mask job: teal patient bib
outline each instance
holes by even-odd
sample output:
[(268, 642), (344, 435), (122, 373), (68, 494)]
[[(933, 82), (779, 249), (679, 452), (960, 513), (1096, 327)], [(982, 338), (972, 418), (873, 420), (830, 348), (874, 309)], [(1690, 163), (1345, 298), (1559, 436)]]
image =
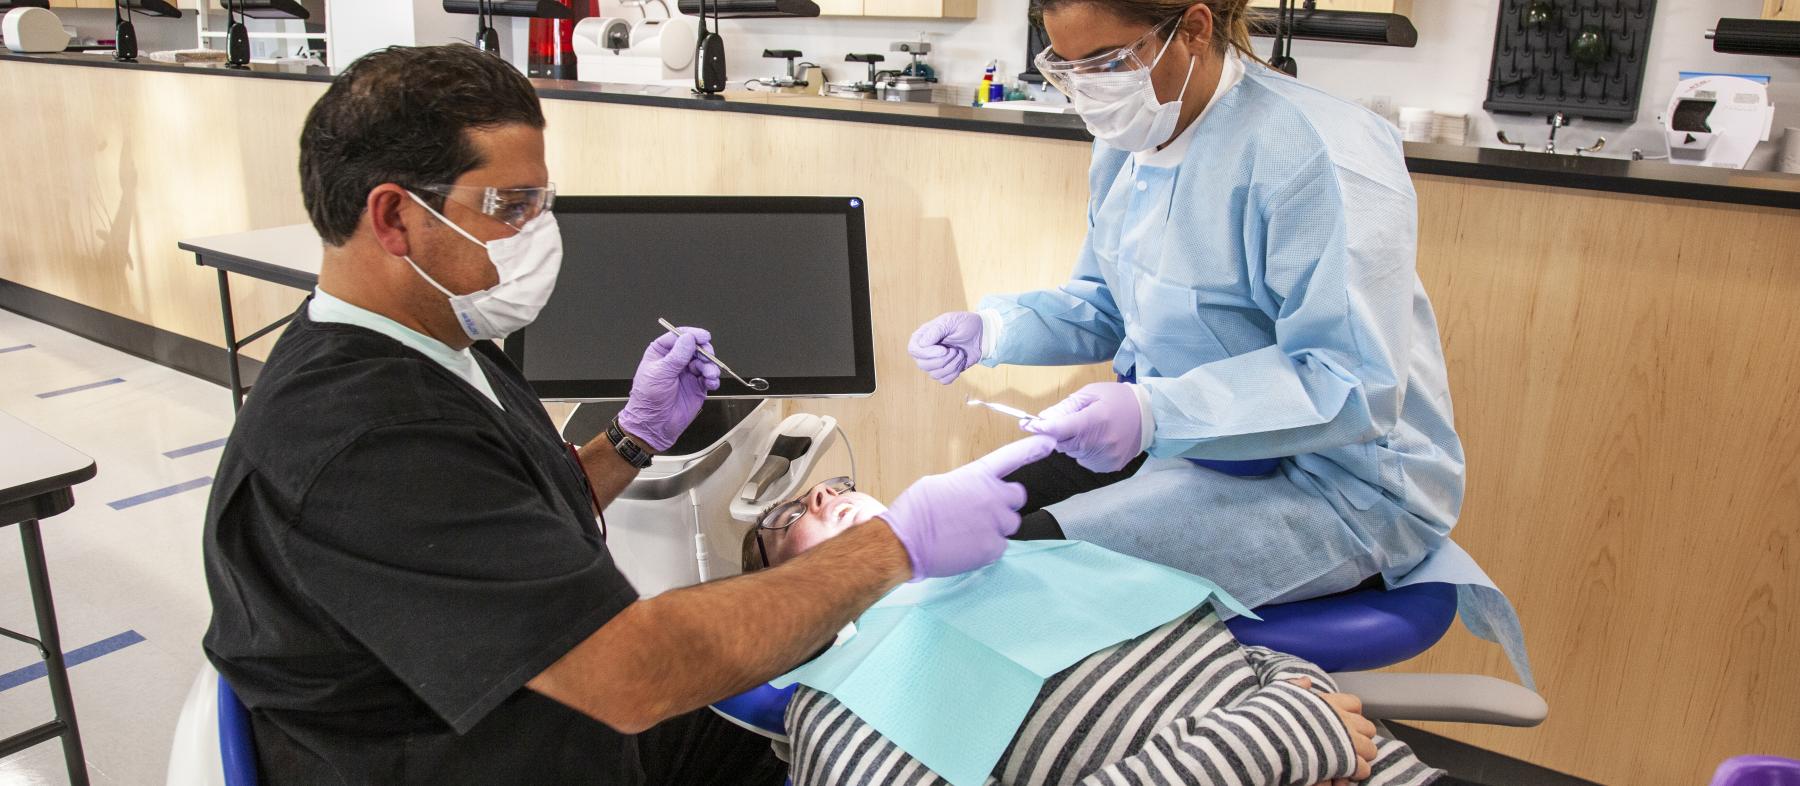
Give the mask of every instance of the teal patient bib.
[(1209, 581), (1177, 570), (1076, 541), (1012, 542), (1003, 558), (988, 567), (960, 576), (902, 585), (865, 612), (856, 622), (856, 634), (772, 683), (779, 688), (798, 682), (830, 694), (902, 749), (955, 786), (979, 786), (1002, 757), (1047, 679), (1097, 651), (1139, 636), (1189, 612), (1208, 600), (1241, 615), (1255, 615)]

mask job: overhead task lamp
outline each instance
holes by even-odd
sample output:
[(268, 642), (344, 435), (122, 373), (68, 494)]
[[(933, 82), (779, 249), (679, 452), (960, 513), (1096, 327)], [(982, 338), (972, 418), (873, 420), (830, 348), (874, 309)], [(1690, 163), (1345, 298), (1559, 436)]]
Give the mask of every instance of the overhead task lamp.
[(499, 37), (493, 25), (493, 18), (499, 16), (555, 19), (574, 19), (571, 8), (553, 0), (443, 0), (442, 5), (444, 12), (477, 15), (476, 45), (485, 51), (499, 53)]
[(1712, 40), (1714, 51), (1722, 53), (1769, 56), (1800, 57), (1800, 21), (1764, 19), (1721, 18), (1714, 29), (1705, 36)]
[(270, 19), (308, 19), (311, 14), (294, 0), (217, 0), (226, 13), (227, 23), (227, 67), (246, 68), (250, 61), (251, 51), (245, 18)]
[[(1417, 29), (1407, 16), (1390, 13), (1318, 10), (1310, 0), (1288, 12), (1286, 26), (1293, 39), (1313, 40), (1410, 48), (1416, 46), (1418, 38)], [(1283, 31), (1283, 12), (1277, 8), (1250, 8), (1249, 18), (1252, 34), (1267, 37)]]
[(182, 11), (165, 0), (115, 0), (115, 60), (125, 62), (136, 62), (138, 50), (135, 28), (131, 18), (133, 12), (161, 18), (181, 18)]
[[(713, 0), (704, 4), (713, 19), (730, 18), (738, 19), (753, 18), (793, 18), (816, 17), (820, 15), (820, 9), (813, 0)], [(681, 13), (698, 15), (703, 7), (702, 0), (679, 0), (678, 7)]]
[(713, 30), (707, 28), (708, 3), (703, 0), (680, 0), (678, 7), (683, 14), (696, 14), (699, 20), (696, 49), (694, 93), (703, 96), (713, 96), (724, 91), (728, 82), (724, 45), (719, 30), (721, 18), (782, 18), (817, 17), (821, 11), (813, 0), (712, 0), (710, 12), (713, 22)]

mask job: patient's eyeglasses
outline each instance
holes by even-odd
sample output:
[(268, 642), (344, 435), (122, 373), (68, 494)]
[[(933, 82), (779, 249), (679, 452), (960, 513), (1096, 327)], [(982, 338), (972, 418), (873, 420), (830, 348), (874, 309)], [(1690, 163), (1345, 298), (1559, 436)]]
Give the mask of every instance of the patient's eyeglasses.
[[(761, 517), (758, 523), (756, 534), (758, 549), (764, 568), (772, 566), (767, 552), (763, 537), (765, 531), (783, 532), (804, 516), (807, 510), (807, 498), (811, 496), (810, 488), (806, 495), (773, 507)], [(824, 488), (835, 494), (843, 494), (855, 490), (855, 483), (850, 477), (839, 476), (822, 481)]]

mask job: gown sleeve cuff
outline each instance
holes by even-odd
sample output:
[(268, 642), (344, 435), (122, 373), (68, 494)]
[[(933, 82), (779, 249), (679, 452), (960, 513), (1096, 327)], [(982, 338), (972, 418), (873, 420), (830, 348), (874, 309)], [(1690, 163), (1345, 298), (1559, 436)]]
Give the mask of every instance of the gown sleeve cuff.
[(997, 309), (981, 309), (978, 313), (982, 321), (981, 354), (981, 361), (985, 362), (993, 360), (1004, 328), (1004, 319)]
[(1136, 383), (1128, 385), (1137, 398), (1140, 411), (1140, 453), (1149, 449), (1154, 439), (1155, 431), (1155, 425), (1154, 414), (1150, 392), (1145, 386)]

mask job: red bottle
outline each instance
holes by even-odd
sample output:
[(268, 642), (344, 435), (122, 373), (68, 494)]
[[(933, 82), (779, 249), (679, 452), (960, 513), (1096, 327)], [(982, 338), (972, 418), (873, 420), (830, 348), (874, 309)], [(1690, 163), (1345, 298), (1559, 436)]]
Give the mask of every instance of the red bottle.
[(573, 28), (581, 19), (599, 15), (599, 0), (556, 0), (561, 4), (572, 9), (574, 19), (530, 19), (528, 74), (533, 77), (571, 80), (577, 78), (576, 58), (572, 43)]

